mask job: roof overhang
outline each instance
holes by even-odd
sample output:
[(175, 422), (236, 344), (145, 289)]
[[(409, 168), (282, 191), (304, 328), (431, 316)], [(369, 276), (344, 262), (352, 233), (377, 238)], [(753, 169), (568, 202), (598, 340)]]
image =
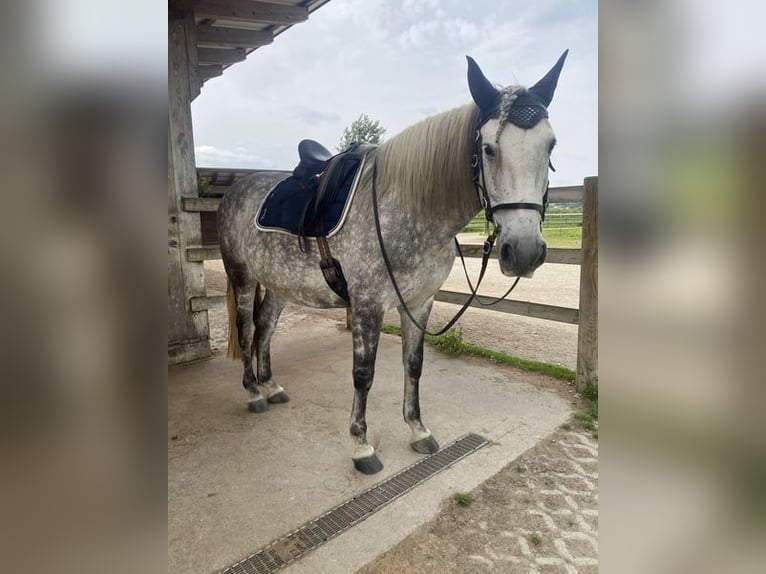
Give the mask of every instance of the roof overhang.
[(331, 0), (169, 0), (169, 15), (186, 15), (193, 12), (196, 32), (196, 74), (201, 84), (212, 78), (222, 75), (227, 68), (243, 60), (257, 48), (272, 43), (274, 38), (295, 24), (308, 20), (310, 14)]

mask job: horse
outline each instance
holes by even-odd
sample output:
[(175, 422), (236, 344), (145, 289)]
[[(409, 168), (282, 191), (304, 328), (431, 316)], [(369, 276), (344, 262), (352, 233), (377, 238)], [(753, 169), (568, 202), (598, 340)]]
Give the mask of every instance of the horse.
[(376, 356), (384, 313), (394, 306), (400, 311), (404, 374), (403, 419), (410, 428), (409, 444), (416, 453), (433, 454), (440, 446), (421, 417), (419, 395), (424, 339), (423, 326), (427, 324), (435, 296), (452, 269), (456, 254), (454, 238), (483, 207), (498, 239), (500, 272), (509, 277), (530, 277), (546, 258), (546, 246), (541, 233), (551, 154), (556, 141), (547, 114), (568, 50), (532, 88), (494, 86), (469, 55), (467, 77), (472, 102), (423, 120), (378, 146), (360, 146), (366, 157), (346, 220), (340, 230), (327, 240), (346, 277), (348, 301), (329, 287), (319, 266), (317, 255), (287, 234), (260, 231), (253, 222), (265, 197), (285, 176), (284, 172), (260, 172), (243, 178), (222, 198), (217, 216), (221, 253), (228, 279), (229, 356), (242, 358), (249, 411), (261, 412), (290, 398), (273, 377), (270, 358), (270, 340), (286, 302), (317, 308), (349, 307), (353, 350), (352, 376), (354, 391), (349, 432), (354, 444), (352, 459), (356, 471), (374, 475), (384, 467), (367, 437), (366, 401), (374, 380)]

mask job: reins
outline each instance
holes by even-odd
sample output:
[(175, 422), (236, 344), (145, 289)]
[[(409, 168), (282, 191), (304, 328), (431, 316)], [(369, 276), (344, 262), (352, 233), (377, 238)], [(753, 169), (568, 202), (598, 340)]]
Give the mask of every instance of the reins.
[[(521, 277), (518, 276), (507, 292), (500, 297), (489, 303), (483, 302), (477, 293), (476, 300), (480, 304), (486, 307), (493, 306), (506, 298), (517, 285)], [(478, 290), (478, 286), (474, 289), (468, 274), (467, 268), (465, 264), (464, 257), (459, 242), (455, 239), (456, 246), (461, 262), (465, 277), (468, 283), (469, 289), (472, 293)]]
[(482, 262), (476, 290), (474, 290), (458, 312), (443, 328), (436, 332), (430, 332), (415, 319), (406, 304), (394, 276), (391, 263), (384, 245), (380, 223), (376, 186), (377, 172), (377, 157), (373, 162), (372, 185), (372, 195), (373, 211), (376, 233), (384, 262), (389, 276), (402, 309), (413, 324), (423, 333), (434, 336), (438, 336), (447, 332), (465, 312), (475, 297), (485, 274), (490, 255), (495, 239), (494, 231), (487, 239), (484, 244)]

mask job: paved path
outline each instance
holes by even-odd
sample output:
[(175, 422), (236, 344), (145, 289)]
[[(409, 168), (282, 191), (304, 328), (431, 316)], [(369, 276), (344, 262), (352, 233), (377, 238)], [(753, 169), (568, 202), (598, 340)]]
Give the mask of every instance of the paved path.
[(422, 527), (388, 552), (360, 570), (358, 574), (427, 574), (500, 572), (505, 573), (536, 573), (596, 574), (598, 570), (598, 446), (588, 433), (561, 430), (540, 443), (471, 493), (474, 500), (468, 508), (458, 507), (451, 498), (445, 502), (438, 517)]

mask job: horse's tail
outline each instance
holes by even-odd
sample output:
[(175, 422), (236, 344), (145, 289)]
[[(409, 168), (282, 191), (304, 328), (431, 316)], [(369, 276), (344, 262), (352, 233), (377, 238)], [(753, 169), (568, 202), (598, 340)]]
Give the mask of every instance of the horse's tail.
[[(227, 296), (226, 294), (229, 325), (229, 333), (227, 351), (227, 357), (236, 360), (241, 360), (243, 357), (239, 341), (239, 335), (237, 325), (237, 307), (236, 296), (230, 279), (227, 278)], [(261, 288), (260, 283), (256, 283), (254, 307), (256, 311), (261, 301)], [(254, 347), (258, 337), (254, 337), (253, 345)]]
[(227, 278), (227, 305), (229, 324), (229, 333), (228, 340), (227, 357), (233, 359), (242, 359), (242, 354), (239, 342), (237, 323), (237, 312), (236, 297), (230, 279)]

